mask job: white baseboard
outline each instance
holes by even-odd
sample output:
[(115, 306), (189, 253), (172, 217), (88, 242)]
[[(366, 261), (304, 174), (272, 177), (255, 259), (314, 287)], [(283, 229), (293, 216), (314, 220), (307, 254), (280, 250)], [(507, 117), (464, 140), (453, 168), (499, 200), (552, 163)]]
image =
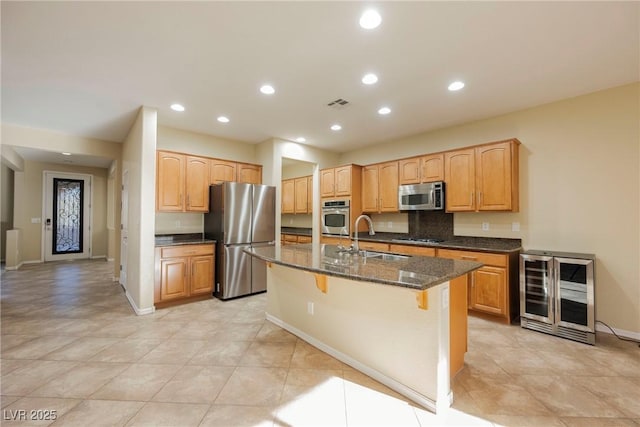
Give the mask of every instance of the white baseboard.
[(107, 258), (107, 262), (112, 262), (116, 260), (113, 258)]
[(23, 264), (23, 262), (21, 262), (15, 266), (5, 266), (5, 270), (10, 271), (18, 270)]
[(144, 315), (151, 314), (155, 311), (155, 307), (151, 307), (146, 309), (141, 309), (137, 306), (135, 302), (131, 296), (128, 292), (129, 291), (125, 291), (125, 294), (130, 304), (134, 310), (137, 315)]
[(106, 259), (106, 255), (98, 255), (96, 256), (91, 256), (90, 259)]
[[(640, 332), (636, 332), (624, 330), (617, 328), (612, 327), (616, 334), (622, 337), (636, 340), (640, 341)], [(597, 323), (595, 328), (597, 332), (601, 332), (613, 335), (613, 333), (605, 326), (601, 324)]]
[[(437, 406), (437, 402), (419, 393), (403, 384), (335, 349), (331, 347), (298, 329), (267, 313), (266, 319), (297, 336), (317, 348), (346, 364), (365, 374), (424, 407), (432, 412), (436, 413)], [(448, 400), (448, 404), (443, 406), (449, 407), (453, 401), (453, 394), (449, 391)]]
[(43, 261), (41, 260), (28, 260), (30, 261), (25, 261), (21, 262), (21, 266), (23, 264), (36, 264), (43, 263)]

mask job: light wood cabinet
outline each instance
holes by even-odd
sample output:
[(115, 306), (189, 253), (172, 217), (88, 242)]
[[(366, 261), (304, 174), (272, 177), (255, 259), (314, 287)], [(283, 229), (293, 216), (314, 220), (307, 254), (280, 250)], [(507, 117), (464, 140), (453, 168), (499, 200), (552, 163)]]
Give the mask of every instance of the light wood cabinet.
[(209, 205), (208, 199), (209, 177), (209, 161), (205, 158), (164, 151), (157, 151), (156, 210), (163, 212), (207, 212)]
[(218, 184), (225, 182), (231, 182), (236, 181), (236, 163), (224, 160), (216, 159), (210, 159), (210, 179), (209, 181), (211, 185)]
[(300, 243), (301, 244), (306, 243), (310, 243), (312, 242), (312, 238), (311, 236), (303, 235), (299, 235), (289, 234), (283, 233), (285, 234), (281, 234), (281, 244), (283, 245)]
[(156, 210), (167, 212), (181, 212), (184, 210), (185, 172), (185, 156), (177, 153), (158, 151), (157, 156), (156, 198)]
[(186, 156), (186, 173), (185, 186), (186, 190), (185, 211), (194, 212), (208, 212), (209, 208), (209, 159), (192, 156)]
[(398, 160), (399, 185), (423, 183), (440, 181), (444, 181), (444, 153), (439, 153), (406, 159)]
[(389, 247), (389, 252), (411, 255), (425, 256), (429, 256), (436, 257), (436, 249), (434, 248), (424, 247), (412, 245), (390, 244)]
[(347, 247), (351, 245), (351, 239), (344, 237), (343, 238), (327, 236), (322, 236), (321, 235), (320, 240), (322, 244), (336, 245), (340, 244), (343, 246)]
[(377, 164), (365, 166), (362, 170), (362, 211), (374, 213), (389, 212), (398, 212), (398, 161)]
[(253, 164), (237, 163), (237, 176), (236, 181), (241, 183), (262, 184), (262, 166)]
[(446, 193), (446, 210), (450, 212), (469, 211), (519, 211), (519, 205), (518, 152), (519, 142), (515, 139), (488, 144), (466, 149), (444, 153)]
[(469, 310), (498, 317), (504, 321), (509, 322), (518, 315), (518, 253), (506, 254), (444, 249), (437, 249), (437, 257), (474, 261), (485, 264), (481, 268), (469, 274), (468, 304)]
[(295, 213), (295, 180), (293, 179), (282, 180), (281, 187), (281, 213), (286, 214), (291, 214)]
[(387, 252), (389, 251), (389, 244), (380, 242), (362, 241), (359, 240), (358, 245), (359, 249), (362, 250), (380, 251)]
[(305, 214), (309, 212), (308, 203), (308, 177), (302, 177), (294, 179), (295, 189), (295, 214)]
[(308, 186), (307, 187), (307, 204), (308, 212), (310, 215), (313, 211), (313, 176), (309, 176), (307, 182)]
[(361, 167), (357, 165), (347, 165), (339, 167), (320, 170), (320, 194), (322, 198), (335, 197), (346, 197), (359, 194), (360, 184), (360, 175)]
[(215, 265), (214, 258), (214, 244), (204, 244), (202, 245), (188, 245), (165, 247), (157, 247), (155, 251), (155, 277), (154, 302), (159, 305), (186, 300), (193, 297), (211, 296), (213, 291), (213, 281)]

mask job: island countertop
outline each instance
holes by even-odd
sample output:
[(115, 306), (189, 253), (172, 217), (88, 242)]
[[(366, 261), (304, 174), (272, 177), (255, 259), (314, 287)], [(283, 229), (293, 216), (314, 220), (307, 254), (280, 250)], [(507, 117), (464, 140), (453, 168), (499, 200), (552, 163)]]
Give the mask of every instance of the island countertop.
[(340, 252), (336, 245), (320, 244), (313, 244), (290, 245), (279, 247), (275, 246), (255, 247), (244, 250), (249, 254), (268, 262), (321, 274), (354, 280), (371, 282), (420, 290), (427, 289), (480, 268), (482, 264), (477, 262), (420, 256), (405, 256), (401, 259), (393, 260), (388, 260), (372, 257), (367, 257)]

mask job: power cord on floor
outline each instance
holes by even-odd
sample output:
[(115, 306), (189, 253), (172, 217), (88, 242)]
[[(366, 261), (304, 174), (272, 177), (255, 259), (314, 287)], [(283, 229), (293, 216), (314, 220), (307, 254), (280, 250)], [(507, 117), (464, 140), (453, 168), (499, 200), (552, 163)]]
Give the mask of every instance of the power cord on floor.
[(617, 337), (619, 340), (631, 342), (636, 343), (640, 348), (640, 341), (633, 339), (622, 337), (617, 334), (614, 330), (614, 329), (604, 322), (596, 319), (596, 323), (599, 323), (603, 325), (611, 331), (613, 335)]

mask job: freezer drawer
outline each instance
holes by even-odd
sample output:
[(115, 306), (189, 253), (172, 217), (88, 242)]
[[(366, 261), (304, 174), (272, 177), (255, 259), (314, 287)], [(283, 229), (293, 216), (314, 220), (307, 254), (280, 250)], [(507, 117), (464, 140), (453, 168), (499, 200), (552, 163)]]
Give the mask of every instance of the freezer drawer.
[(221, 299), (227, 299), (247, 295), (251, 293), (251, 256), (242, 251), (251, 245), (222, 245), (217, 273), (216, 272), (215, 296)]

